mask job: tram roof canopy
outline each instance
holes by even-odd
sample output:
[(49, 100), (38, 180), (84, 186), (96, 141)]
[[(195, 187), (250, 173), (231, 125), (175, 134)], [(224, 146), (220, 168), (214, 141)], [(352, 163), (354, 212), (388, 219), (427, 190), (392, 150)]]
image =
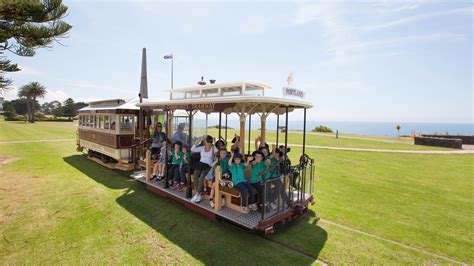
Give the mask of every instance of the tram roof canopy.
[(249, 113), (258, 113), (265, 112), (282, 113), (288, 108), (291, 113), (294, 109), (313, 108), (312, 104), (298, 99), (277, 97), (265, 96), (265, 90), (271, 88), (268, 84), (257, 82), (236, 82), (232, 83), (214, 84), (170, 90), (171, 100), (166, 100), (152, 101), (137, 104), (140, 108), (147, 109), (178, 110), (198, 110), (207, 113), (215, 112), (234, 113), (238, 112)]
[(80, 112), (96, 111), (101, 110), (139, 110), (139, 107), (137, 107), (137, 103), (139, 102), (139, 99), (134, 99), (127, 101), (126, 101), (122, 99), (112, 99), (108, 100), (104, 100), (98, 101), (88, 102), (89, 105), (85, 107), (78, 110)]

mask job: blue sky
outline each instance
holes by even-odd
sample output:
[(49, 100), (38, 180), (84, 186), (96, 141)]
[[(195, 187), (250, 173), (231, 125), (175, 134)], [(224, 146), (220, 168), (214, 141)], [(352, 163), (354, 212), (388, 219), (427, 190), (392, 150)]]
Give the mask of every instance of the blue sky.
[[(131, 98), (138, 94), (140, 75), (141, 49), (146, 46), (148, 55), (149, 94), (152, 99), (162, 97), (170, 85), (170, 61), (163, 60), (163, 55), (173, 52), (175, 56), (175, 88), (195, 85), (200, 77), (213, 78), (220, 82), (251, 80), (267, 82), (273, 86), (273, 95), (280, 95), (289, 73), (294, 72), (293, 86), (306, 91), (306, 100), (312, 102), (315, 107), (309, 113), (310, 120), (434, 122), (473, 122), (473, 19), (474, 5), (470, 2), (409, 2), (403, 1), (355, 2), (198, 2), (64, 1), (69, 7), (69, 15), (65, 20), (74, 27), (68, 38), (61, 41), (63, 46), (55, 44), (53, 49), (40, 49), (34, 58), (9, 57), (19, 64), (23, 71), (12, 75), (16, 87), (37, 80), (49, 89), (47, 101), (69, 97), (79, 100), (90, 100), (116, 97)], [(10, 99), (16, 93), (13, 89), (5, 98)]]

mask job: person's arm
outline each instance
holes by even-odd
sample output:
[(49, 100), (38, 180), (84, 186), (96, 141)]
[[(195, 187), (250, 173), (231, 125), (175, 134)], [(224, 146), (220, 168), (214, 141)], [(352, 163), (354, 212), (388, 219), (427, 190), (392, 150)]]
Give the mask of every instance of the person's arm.
[(255, 140), (255, 150), (258, 150), (260, 145), (258, 144), (260, 144), (261, 136), (258, 136)]
[(233, 159), (234, 155), (234, 151), (231, 150), (231, 156), (228, 162), (228, 163), (229, 168), (232, 164)]

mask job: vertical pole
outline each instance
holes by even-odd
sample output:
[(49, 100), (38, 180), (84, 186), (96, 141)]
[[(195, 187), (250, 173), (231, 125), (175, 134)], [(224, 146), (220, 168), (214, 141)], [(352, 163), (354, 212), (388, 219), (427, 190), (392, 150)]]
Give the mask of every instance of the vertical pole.
[(245, 113), (242, 111), (243, 112), (239, 113), (240, 121), (240, 133), (239, 138), (240, 136), (240, 141), (239, 146), (240, 152), (243, 156), (245, 153), (245, 121), (246, 123)]
[(277, 122), (276, 137), (276, 147), (278, 147), (279, 137), (279, 114), (277, 114)]
[[(287, 139), (288, 133), (288, 106), (286, 106), (285, 109), (285, 149), (284, 159), (285, 161), (285, 167), (287, 167), (286, 163), (288, 158), (287, 159), (288, 154), (287, 150), (288, 146), (288, 137)], [(293, 197), (293, 196), (291, 192), (291, 184), (289, 184), (288, 189), (289, 190), (288, 192), (289, 198), (290, 196), (292, 201)], [(288, 169), (284, 169), (284, 178), (287, 179), (289, 178), (289, 174), (287, 170)]]
[(217, 166), (215, 170), (215, 180), (214, 184), (215, 188), (215, 193), (214, 198), (215, 208), (218, 212), (221, 208), (221, 200), (222, 200), (220, 192), (220, 183), (222, 172), (222, 170), (220, 166)]
[(249, 125), (248, 140), (248, 152), (250, 155), (251, 147), (251, 114), (249, 114)]
[(205, 132), (206, 137), (208, 134), (208, 115), (206, 112), (206, 117)]
[(145, 160), (146, 164), (145, 179), (147, 183), (148, 181), (149, 183), (150, 179), (152, 168), (153, 167), (151, 163), (151, 152), (152, 151), (148, 150), (146, 152), (146, 158)]
[(171, 60), (172, 58), (171, 65), (171, 87), (172, 91), (174, 87), (174, 78), (173, 73), (174, 75), (173, 71), (174, 59), (174, 57), (172, 53), (172, 57)]
[(306, 134), (306, 120), (307, 110), (308, 109), (304, 108), (304, 116), (303, 120), (304, 118), (303, 131), (303, 144), (302, 151), (303, 155), (305, 154), (305, 150)]
[[(188, 164), (186, 183), (187, 188), (186, 189), (186, 198), (191, 198), (192, 196), (191, 176), (191, 169), (189, 162)], [(188, 128), (189, 132), (188, 143), (188, 152), (191, 148), (192, 140), (192, 110), (189, 110), (189, 119)], [(190, 163), (191, 158), (187, 158)]]
[[(143, 141), (143, 111), (141, 107), (140, 106), (139, 113), (139, 143), (142, 143)], [(140, 146), (136, 146), (138, 147), (138, 155), (141, 160), (143, 154), (143, 150)], [(139, 93), (139, 102), (142, 103), (143, 101), (141, 93)], [(109, 122), (109, 129), (110, 127), (111, 122)]]
[(261, 141), (260, 146), (263, 146), (264, 143), (266, 143), (266, 120), (268, 113), (265, 113), (265, 111), (263, 111), (260, 117), (261, 121), (260, 125), (261, 123), (260, 133)]
[(228, 122), (227, 124), (228, 120), (228, 116), (226, 113), (225, 118), (225, 140), (227, 144), (227, 136), (228, 138), (227, 134)]
[[(166, 140), (165, 157), (165, 166), (164, 164), (165, 169), (164, 174), (165, 172), (165, 181), (164, 188), (169, 188), (168, 171), (168, 149), (169, 147), (168, 140)], [(169, 138), (168, 134), (171, 132), (168, 132), (169, 126), (169, 112), (170, 111), (166, 110), (166, 117), (165, 124), (166, 122), (166, 127), (165, 127), (167, 131), (166, 133)], [(160, 155), (163, 156), (163, 154)]]
[[(219, 115), (219, 120), (218, 131), (218, 135), (216, 139), (220, 139), (221, 137), (221, 127), (222, 117), (222, 113), (220, 110)], [(227, 143), (227, 140), (225, 140), (225, 143)]]

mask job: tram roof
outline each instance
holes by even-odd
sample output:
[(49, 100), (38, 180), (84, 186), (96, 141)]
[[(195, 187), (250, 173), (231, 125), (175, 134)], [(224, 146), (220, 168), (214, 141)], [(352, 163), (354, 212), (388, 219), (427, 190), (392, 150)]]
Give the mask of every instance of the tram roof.
[(104, 100), (98, 101), (88, 102), (89, 105), (85, 107), (78, 110), (80, 112), (96, 111), (103, 110), (139, 110), (139, 106), (138, 108), (137, 104), (139, 101), (139, 99), (134, 99), (127, 101), (126, 101), (122, 99), (111, 99), (109, 100)]
[(221, 88), (242, 87), (242, 86), (258, 88), (263, 89), (270, 89), (272, 88), (269, 84), (261, 82), (251, 81), (238, 81), (240, 82), (222, 83), (217, 83), (205, 85), (202, 85), (187, 87), (170, 90), (170, 92), (187, 92), (199, 90), (203, 90)]
[(186, 110), (196, 110), (212, 112), (217, 112), (221, 111), (229, 113), (235, 112), (253, 110), (250, 112), (259, 112), (263, 110), (267, 112), (274, 112), (278, 109), (289, 107), (291, 112), (294, 109), (313, 108), (312, 104), (308, 102), (294, 99), (265, 96), (222, 96), (202, 98), (153, 101), (137, 104), (137, 106), (147, 109), (171, 109), (175, 110), (179, 109)]

